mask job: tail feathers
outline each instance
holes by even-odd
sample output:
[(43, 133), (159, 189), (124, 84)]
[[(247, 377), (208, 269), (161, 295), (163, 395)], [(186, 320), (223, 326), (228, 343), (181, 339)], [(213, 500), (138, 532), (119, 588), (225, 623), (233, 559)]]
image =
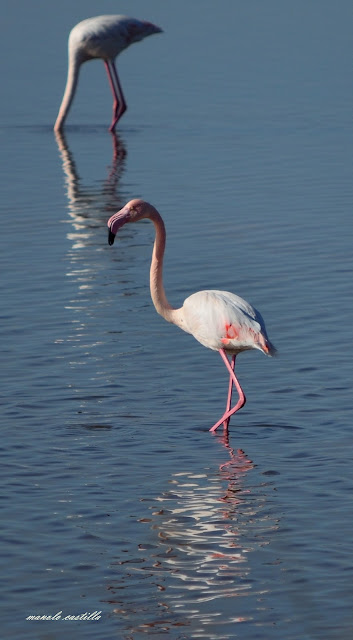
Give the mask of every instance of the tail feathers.
[(274, 345), (269, 341), (267, 341), (267, 350), (268, 348), (267, 355), (274, 357), (278, 355), (278, 351)]
[(277, 350), (273, 344), (262, 334), (258, 334), (258, 343), (261, 350), (267, 355), (272, 357), (277, 355)]

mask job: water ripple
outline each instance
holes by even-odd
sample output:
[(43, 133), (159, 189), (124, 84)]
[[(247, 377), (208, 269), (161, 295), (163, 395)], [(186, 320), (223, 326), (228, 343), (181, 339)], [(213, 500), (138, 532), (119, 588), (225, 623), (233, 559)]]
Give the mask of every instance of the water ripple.
[[(259, 584), (252, 576), (252, 556), (271, 543), (271, 535), (279, 527), (271, 512), (268, 482), (253, 487), (247, 478), (255, 466), (242, 450), (234, 451), (226, 440), (222, 442), (230, 458), (221, 465), (216, 476), (207, 468), (200, 474), (190, 470), (173, 473), (168, 483), (170, 487), (149, 505), (150, 515), (138, 521), (150, 527), (149, 543), (139, 543), (138, 548), (141, 555), (120, 560), (115, 563), (124, 574), (108, 588), (114, 597), (112, 604), (119, 604), (122, 608), (113, 608), (117, 615), (124, 613), (127, 626), (131, 633), (141, 633), (146, 629), (159, 628), (163, 624), (165, 630), (178, 624), (188, 627), (188, 638), (234, 638), (234, 624), (256, 619), (256, 625), (264, 624), (269, 613), (265, 606), (254, 605), (258, 599), (263, 600), (269, 586)], [(152, 603), (147, 611), (141, 612), (139, 608), (141, 589), (146, 592), (146, 580), (154, 595), (148, 596), (151, 603), (157, 598), (157, 611), (163, 622), (158, 622)], [(130, 595), (135, 592), (135, 605), (126, 605), (124, 590)], [(131, 629), (129, 620), (133, 616), (135, 621)], [(151, 498), (142, 498), (141, 502), (150, 502)], [(245, 603), (244, 598), (251, 601), (251, 605)]]

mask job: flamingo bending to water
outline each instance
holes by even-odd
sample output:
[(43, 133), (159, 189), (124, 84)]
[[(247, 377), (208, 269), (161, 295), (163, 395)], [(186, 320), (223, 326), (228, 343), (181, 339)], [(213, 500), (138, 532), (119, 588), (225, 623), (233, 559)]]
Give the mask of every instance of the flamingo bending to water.
[[(150, 219), (155, 225), (155, 239), (150, 270), (150, 285), (151, 297), (157, 312), (169, 322), (175, 324), (188, 333), (192, 334), (201, 344), (213, 350), (218, 350), (229, 372), (229, 385), (226, 409), (223, 415), (210, 429), (213, 433), (222, 423), (227, 431), (231, 416), (245, 404), (246, 398), (235, 373), (235, 360), (238, 353), (251, 349), (257, 349), (270, 356), (275, 355), (275, 348), (268, 339), (264, 322), (259, 312), (247, 302), (235, 294), (226, 291), (210, 290), (200, 291), (193, 294), (185, 300), (182, 307), (178, 309), (171, 306), (166, 297), (163, 284), (163, 259), (165, 250), (166, 234), (164, 222), (157, 210), (151, 204), (139, 199), (133, 199), (108, 220), (109, 233), (108, 240), (111, 246), (114, 242), (116, 232), (126, 223), (136, 222), (144, 218)], [(238, 402), (231, 409), (231, 402), (233, 386), (237, 389), (239, 397)], [(227, 358), (231, 355), (231, 361)]]
[(120, 15), (103, 15), (84, 20), (77, 24), (70, 32), (68, 43), (68, 73), (66, 87), (55, 125), (53, 130), (58, 131), (62, 129), (76, 91), (80, 67), (82, 63), (95, 58), (103, 58), (114, 99), (113, 110), (113, 118), (109, 131), (114, 131), (116, 124), (127, 108), (115, 64), (115, 58), (132, 43), (139, 41), (150, 35), (162, 32), (159, 27), (151, 23)]

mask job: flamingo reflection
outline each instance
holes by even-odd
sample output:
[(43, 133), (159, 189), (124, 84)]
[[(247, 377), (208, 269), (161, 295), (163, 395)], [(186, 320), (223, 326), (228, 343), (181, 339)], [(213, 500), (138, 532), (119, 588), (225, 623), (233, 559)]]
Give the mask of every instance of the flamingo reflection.
[(106, 222), (107, 215), (117, 210), (123, 201), (125, 196), (119, 194), (119, 182), (124, 169), (127, 152), (122, 139), (115, 133), (111, 133), (112, 145), (112, 158), (107, 177), (102, 180), (97, 189), (97, 180), (93, 185), (84, 187), (78, 172), (75, 161), (64, 134), (60, 132), (54, 132), (60, 154), (65, 180), (68, 202), (68, 210), (71, 217), (76, 231), (82, 230), (87, 227), (92, 226), (93, 221), (97, 221), (99, 215), (99, 225)]
[[(126, 200), (126, 194), (120, 195), (120, 180), (125, 167), (126, 150), (122, 140), (117, 134), (111, 134), (112, 153), (109, 149), (109, 166), (107, 171), (105, 160), (103, 179), (97, 181), (96, 177), (90, 182), (81, 179), (74, 157), (64, 134), (57, 132), (55, 136), (59, 151), (65, 179), (65, 188), (67, 197), (68, 225), (66, 237), (69, 242), (65, 258), (67, 282), (67, 295), (64, 300), (69, 322), (66, 329), (58, 334), (55, 343), (62, 345), (60, 353), (67, 353), (70, 372), (67, 383), (76, 408), (77, 420), (80, 425), (89, 428), (106, 424), (106, 416), (101, 416), (101, 400), (106, 397), (106, 385), (111, 383), (109, 367), (105, 366), (102, 344), (107, 337), (110, 308), (109, 301), (106, 296), (106, 289), (102, 287), (106, 266), (102, 258), (102, 234), (106, 224), (106, 219)], [(89, 371), (89, 383), (85, 377), (85, 370)]]
[[(124, 610), (124, 617), (127, 622), (131, 614), (131, 626), (127, 627), (131, 633), (138, 633), (149, 628), (169, 629), (175, 626), (189, 626), (195, 631), (195, 625), (201, 625), (204, 635), (199, 637), (213, 638), (221, 623), (226, 634), (228, 624), (233, 631), (221, 638), (234, 638), (234, 624), (254, 618), (251, 612), (259, 596), (259, 590), (253, 589), (255, 580), (251, 577), (252, 569), (251, 553), (268, 544), (270, 532), (277, 527), (269, 512), (267, 502), (267, 483), (251, 482), (250, 477), (256, 467), (243, 450), (231, 448), (228, 433), (216, 438), (227, 454), (227, 460), (221, 462), (217, 473), (207, 468), (198, 473), (194, 471), (181, 471), (173, 474), (170, 480), (170, 488), (154, 500), (150, 517), (141, 518), (140, 522), (149, 523), (150, 534), (145, 535), (146, 541), (139, 544), (139, 556), (136, 552), (117, 561), (119, 576), (117, 583), (109, 585), (111, 603), (117, 616)], [(130, 586), (131, 581), (135, 592), (143, 588), (146, 597), (146, 585), (157, 590), (158, 610), (153, 611), (152, 605), (144, 613), (137, 607), (129, 611), (124, 600), (124, 589)], [(232, 601), (231, 606), (224, 604), (230, 597)], [(152, 500), (145, 498), (142, 502)]]

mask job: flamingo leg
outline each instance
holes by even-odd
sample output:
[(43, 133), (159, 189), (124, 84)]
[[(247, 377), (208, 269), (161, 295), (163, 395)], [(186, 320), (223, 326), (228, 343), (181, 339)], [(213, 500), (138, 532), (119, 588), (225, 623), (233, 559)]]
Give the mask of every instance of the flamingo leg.
[[(225, 413), (222, 417), (210, 430), (212, 432), (216, 431), (217, 428), (223, 423), (225, 429), (228, 429), (229, 420), (232, 415), (241, 408), (245, 405), (246, 400), (245, 395), (236, 376), (234, 369), (235, 363), (235, 356), (232, 357), (232, 363), (230, 363), (226, 354), (224, 350), (220, 348), (219, 352), (223, 359), (228, 370), (230, 375), (230, 381), (228, 395), (227, 405)], [(238, 392), (239, 397), (238, 401), (234, 407), (230, 409), (232, 391), (233, 383), (236, 388)]]
[[(231, 404), (232, 395), (233, 387), (233, 379), (231, 373), (229, 377), (229, 382), (228, 395), (225, 413), (226, 413), (230, 410)], [(236, 355), (233, 355), (231, 361), (230, 365), (233, 371), (234, 371)], [(224, 429), (228, 429), (229, 422), (230, 418), (227, 418), (224, 422)]]
[(104, 64), (107, 72), (109, 82), (112, 92), (114, 100), (113, 105), (113, 116), (111, 124), (109, 129), (112, 133), (114, 131), (117, 123), (127, 108), (126, 102), (123, 93), (121, 85), (116, 69), (114, 62), (110, 61), (104, 60)]

